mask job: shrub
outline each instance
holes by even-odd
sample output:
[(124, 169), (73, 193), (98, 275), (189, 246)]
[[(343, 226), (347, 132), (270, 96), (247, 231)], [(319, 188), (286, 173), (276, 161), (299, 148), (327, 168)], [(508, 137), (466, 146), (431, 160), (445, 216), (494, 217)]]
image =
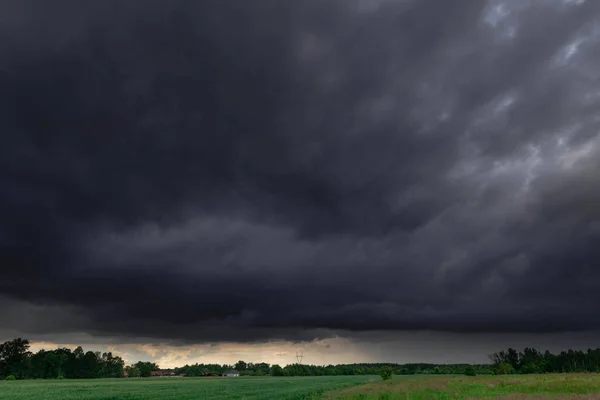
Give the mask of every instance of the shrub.
[(528, 363), (524, 365), (520, 368), (520, 373), (525, 374), (537, 374), (542, 372), (540, 368), (537, 364), (533, 363)]
[(392, 378), (393, 371), (391, 367), (387, 366), (385, 366), (381, 368), (380, 372), (380, 376), (381, 376), (383, 380), (388, 380)]
[(498, 364), (494, 372), (498, 375), (514, 374), (516, 372), (515, 371), (512, 365), (507, 363), (502, 363)]
[(12, 381), (16, 380), (16, 377), (14, 375), (10, 375), (6, 377), (5, 380), (8, 381)]
[(465, 368), (464, 374), (467, 376), (476, 376), (476, 372), (474, 368), (471, 366), (469, 366)]

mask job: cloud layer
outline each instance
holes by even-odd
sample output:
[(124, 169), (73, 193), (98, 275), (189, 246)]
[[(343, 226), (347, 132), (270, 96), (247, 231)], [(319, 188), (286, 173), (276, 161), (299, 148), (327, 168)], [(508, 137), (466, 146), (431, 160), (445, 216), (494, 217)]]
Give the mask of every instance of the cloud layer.
[(0, 309), (7, 317), (0, 327), (25, 332), (84, 332), (95, 335), (160, 338), (188, 342), (215, 341), (311, 340), (338, 331), (405, 330), (427, 329), (461, 332), (532, 332), (599, 329), (600, 296), (594, 285), (599, 281), (600, 197), (600, 113), (599, 3), (591, 1), (440, 1), (429, 0), (258, 2), (189, 1), (97, 2), (32, 0), (5, 2), (0, 13), (1, 75), (0, 224)]

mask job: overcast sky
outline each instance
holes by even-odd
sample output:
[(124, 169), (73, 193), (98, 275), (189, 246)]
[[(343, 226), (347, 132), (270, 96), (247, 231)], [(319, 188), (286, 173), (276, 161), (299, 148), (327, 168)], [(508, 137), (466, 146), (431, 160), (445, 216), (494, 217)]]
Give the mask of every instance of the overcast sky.
[(446, 0), (158, 1), (4, 0), (0, 10), (0, 340), (22, 335), (48, 347), (60, 342), (118, 349), (132, 361), (141, 356), (172, 365), (185, 360), (292, 362), (295, 349), (304, 347), (315, 363), (367, 361), (486, 361), (487, 353), (507, 346), (598, 347), (600, 300), (600, 2), (592, 0)]

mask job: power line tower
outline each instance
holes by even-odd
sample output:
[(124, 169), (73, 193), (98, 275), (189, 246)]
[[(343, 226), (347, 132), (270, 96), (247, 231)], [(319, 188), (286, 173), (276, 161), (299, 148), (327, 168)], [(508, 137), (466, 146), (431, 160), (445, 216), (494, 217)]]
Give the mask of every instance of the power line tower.
[(303, 359), (303, 351), (297, 351), (296, 354), (296, 359), (298, 364), (301, 364)]

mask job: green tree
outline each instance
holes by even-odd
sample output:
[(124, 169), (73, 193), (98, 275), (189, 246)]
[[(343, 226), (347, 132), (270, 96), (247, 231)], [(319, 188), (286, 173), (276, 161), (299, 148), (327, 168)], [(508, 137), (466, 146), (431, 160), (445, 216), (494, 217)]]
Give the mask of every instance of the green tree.
[(123, 377), (123, 370), (124, 362), (121, 358), (117, 356), (113, 356), (111, 352), (105, 353), (102, 354), (101, 359), (102, 368), (101, 375), (103, 377)]
[(138, 368), (134, 366), (128, 366), (124, 368), (124, 370), (128, 377), (134, 378), (136, 377), (140, 377), (140, 372)]
[(136, 362), (135, 367), (139, 370), (141, 378), (142, 377), (149, 377), (152, 375), (152, 371), (154, 371), (159, 370), (159, 366), (154, 363), (150, 362), (143, 362), (141, 361), (137, 363)]
[(392, 367), (388, 366), (383, 366), (380, 371), (380, 376), (381, 376), (383, 380), (387, 380), (391, 379), (393, 374), (393, 370)]
[(472, 366), (471, 367), (470, 365), (465, 368), (464, 373), (467, 376), (476, 376), (477, 374), (475, 370)]
[(259, 364), (254, 364), (254, 374), (258, 376), (262, 376), (267, 375), (269, 374), (270, 366), (268, 363), (257, 363)]
[(520, 370), (518, 371), (522, 374), (534, 374), (541, 373), (542, 371), (539, 365), (533, 362), (529, 362), (521, 366)]
[(49, 379), (56, 378), (60, 375), (62, 375), (62, 361), (60, 356), (54, 352), (47, 352), (44, 359), (44, 378)]
[(515, 349), (511, 348), (510, 347), (507, 351), (507, 362), (512, 365), (515, 370), (519, 369), (520, 363), (520, 358), (518, 353)]
[(87, 351), (84, 355), (81, 363), (80, 364), (80, 371), (81, 377), (89, 379), (93, 378), (97, 378), (101, 377), (102, 364), (101, 363), (101, 354), (98, 352)]
[(86, 378), (83, 374), (84, 358), (85, 353), (81, 346), (77, 346), (73, 352), (73, 364), (72, 366), (73, 370), (73, 374), (72, 378)]
[(241, 360), (235, 364), (234, 368), (241, 373), (247, 370), (247, 363)]
[(515, 373), (515, 371), (511, 364), (502, 362), (498, 364), (495, 369), (495, 373), (498, 375), (502, 375), (513, 374)]
[(28, 373), (28, 363), (30, 354), (29, 349), (30, 345), (28, 340), (19, 338), (0, 344), (0, 377), (5, 377), (10, 375), (14, 375), (18, 379), (26, 378)]
[(271, 367), (271, 376), (284, 376), (284, 372), (282, 367), (276, 364)]

